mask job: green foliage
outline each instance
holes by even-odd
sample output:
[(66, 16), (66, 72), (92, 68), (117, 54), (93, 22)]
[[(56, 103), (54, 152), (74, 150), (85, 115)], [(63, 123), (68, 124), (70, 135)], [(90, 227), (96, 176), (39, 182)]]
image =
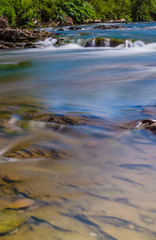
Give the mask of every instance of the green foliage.
[(149, 21), (153, 19), (155, 20), (156, 18), (156, 0), (133, 0), (132, 3), (132, 11), (133, 21)]
[(53, 0), (40, 0), (39, 2), (39, 6), (40, 18), (43, 20), (41, 21), (47, 22), (52, 21), (53, 18), (54, 20), (54, 15), (56, 18), (57, 10), (57, 6), (55, 1)]
[(57, 23), (65, 20), (66, 16), (72, 17), (74, 23), (82, 23), (89, 19), (102, 19), (103, 21), (108, 20), (114, 20), (123, 18), (129, 21), (141, 21), (156, 20), (156, 0), (0, 0), (0, 16), (5, 16), (8, 20), (11, 26), (14, 27), (18, 26), (23, 27), (29, 26), (33, 27), (35, 22), (46, 24), (54, 22)]
[(100, 0), (91, 0), (91, 4), (93, 5), (95, 9), (98, 13), (99, 14), (99, 18), (105, 20), (113, 20), (125, 18), (128, 19), (126, 18), (130, 19), (131, 15), (131, 4), (130, 0), (106, 0), (108, 1)]
[(33, 26), (33, 22), (36, 20), (40, 22), (47, 23), (54, 21), (57, 22), (65, 19), (65, 16), (69, 16), (72, 17), (75, 23), (79, 23), (84, 22), (88, 18), (95, 19), (97, 15), (95, 11), (91, 5), (87, 2), (83, 0), (65, 0), (67, 1), (59, 0), (0, 0), (0, 16), (5, 15), (12, 27), (13, 26), (25, 26), (29, 25)]
[(14, 4), (9, 4), (12, 3), (8, 0), (0, 0), (0, 16), (2, 16), (2, 15), (6, 16), (11, 25), (11, 26), (15, 26), (16, 24), (16, 14), (15, 9), (13, 5)]
[(69, 16), (72, 17), (75, 22), (79, 23), (83, 22), (87, 19), (92, 18), (90, 19), (94, 19), (96, 18), (96, 14), (94, 10), (93, 9), (90, 4), (82, 0), (78, 0), (68, 1), (67, 0), (60, 4), (60, 8)]

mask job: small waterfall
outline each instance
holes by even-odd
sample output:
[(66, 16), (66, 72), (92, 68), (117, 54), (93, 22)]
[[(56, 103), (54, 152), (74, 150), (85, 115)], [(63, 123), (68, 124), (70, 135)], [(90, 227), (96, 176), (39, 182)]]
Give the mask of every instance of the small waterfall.
[(137, 41), (133, 42), (130, 40), (126, 40), (125, 42), (125, 46), (126, 48), (139, 47), (144, 47), (145, 45), (146, 44), (142, 41)]
[(145, 45), (146, 44), (142, 41), (135, 41), (133, 44), (134, 47), (144, 47)]
[(84, 47), (95, 47), (96, 45), (96, 39), (94, 38), (92, 39), (91, 39), (85, 43)]
[(133, 47), (133, 44), (131, 40), (126, 40), (125, 42), (125, 46), (126, 48), (130, 48)]
[(83, 39), (77, 39), (76, 44), (80, 45), (80, 47), (83, 43)]
[(96, 43), (95, 38), (94, 38), (91, 43), (91, 47), (95, 47), (96, 45)]
[(57, 39), (49, 38), (46, 39), (42, 41), (43, 40), (41, 40), (36, 43), (37, 45), (41, 47), (45, 47), (54, 46), (54, 45), (57, 41)]
[(109, 39), (105, 39), (104, 43), (105, 45), (103, 46), (108, 47), (110, 47), (110, 39), (108, 38)]

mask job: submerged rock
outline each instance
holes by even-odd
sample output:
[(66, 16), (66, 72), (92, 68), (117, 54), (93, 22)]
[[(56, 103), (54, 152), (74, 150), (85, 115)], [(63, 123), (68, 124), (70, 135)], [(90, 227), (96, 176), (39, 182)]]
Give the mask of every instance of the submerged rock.
[[(12, 63), (0, 64), (0, 70), (14, 70), (21, 69), (26, 67), (30, 67), (31, 65), (32, 64), (28, 61), (21, 61), (23, 62), (16, 63)], [(1, 116), (1, 112), (0, 110), (0, 114)]]
[(25, 159), (42, 158), (51, 158), (56, 159), (54, 160), (61, 159), (67, 157), (67, 153), (61, 150), (57, 150), (49, 147), (47, 147), (36, 145), (31, 145), (33, 146), (28, 146), (21, 148), (17, 146), (16, 151), (15, 149), (11, 150), (8, 154), (5, 155), (5, 158), (16, 159)]
[(26, 220), (30, 217), (27, 214), (19, 212), (16, 212), (12, 210), (8, 209), (4, 209), (0, 210), (0, 235), (4, 235), (10, 232), (11, 232), (26, 222)]
[(125, 40), (115, 38), (111, 38), (97, 37), (99, 38), (94, 38), (90, 39), (85, 43), (84, 47), (116, 47), (120, 45), (121, 44), (125, 44)]
[(31, 199), (25, 198), (24, 199), (20, 199), (16, 201), (15, 202), (8, 205), (7, 208), (7, 209), (11, 209), (16, 210), (25, 209), (29, 207), (30, 207), (35, 204), (35, 201)]
[(56, 123), (58, 124), (71, 125), (75, 125), (79, 126), (80, 125), (97, 126), (104, 126), (105, 122), (104, 119), (92, 116), (83, 115), (77, 114), (70, 114), (64, 115), (58, 114), (46, 113), (48, 114), (43, 114), (31, 116), (31, 119), (35, 121), (48, 122)]

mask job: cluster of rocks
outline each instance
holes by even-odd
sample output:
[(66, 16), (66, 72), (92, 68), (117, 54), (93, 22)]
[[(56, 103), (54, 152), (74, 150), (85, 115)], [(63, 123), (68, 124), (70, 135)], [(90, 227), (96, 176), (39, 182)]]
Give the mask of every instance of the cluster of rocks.
[(100, 26), (96, 26), (92, 29), (108, 30), (111, 29), (120, 29), (127, 28), (125, 26), (117, 25), (98, 25)]
[[(119, 19), (117, 20), (111, 20), (105, 22), (107, 23), (124, 23), (127, 21), (124, 19)], [(100, 19), (91, 20), (93, 19), (88, 19), (87, 18), (86, 23), (102, 23), (102, 20)]]
[[(98, 29), (103, 30), (117, 29), (121, 29), (126, 28), (126, 26), (116, 25), (110, 25), (102, 24), (104, 25), (100, 25), (93, 27), (94, 28), (90, 30)], [(65, 30), (69, 31), (73, 31), (82, 30), (82, 28), (77, 26), (71, 26), (67, 27), (63, 28), (63, 27), (55, 29), (58, 31), (67, 31)]]
[(16, 48), (21, 47), (35, 47), (37, 46), (33, 43), (40, 40), (43, 40), (48, 37), (52, 37), (55, 36), (55, 33), (48, 32), (42, 31), (33, 30), (19, 29), (14, 29), (10, 28), (6, 19), (2, 17), (0, 19), (0, 49)]

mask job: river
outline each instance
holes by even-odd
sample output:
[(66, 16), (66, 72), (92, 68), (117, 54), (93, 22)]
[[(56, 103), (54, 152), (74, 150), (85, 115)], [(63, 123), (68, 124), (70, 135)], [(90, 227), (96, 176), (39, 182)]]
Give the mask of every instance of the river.
[[(124, 28), (103, 30), (94, 27), (101, 24), (82, 25), (76, 30), (71, 30), (67, 27), (55, 30), (59, 37), (67, 38), (71, 43), (61, 46), (54, 46), (56, 39), (49, 39), (40, 42), (38, 48), (30, 49), (0, 50), (0, 117), (0, 209), (16, 214), (22, 213), (27, 216), (25, 222), (3, 233), (0, 226), (1, 240), (52, 240), (133, 240), (156, 240), (156, 234), (156, 155), (155, 151), (156, 135), (151, 131), (137, 127), (140, 120), (149, 119), (156, 119), (156, 22), (148, 23), (142, 23), (114, 24)], [(96, 37), (115, 38), (128, 40), (129, 45), (120, 45), (116, 47), (84, 47), (85, 41)], [(50, 114), (55, 114), (58, 118), (54, 123), (44, 122), (43, 119)], [(71, 125), (59, 120), (60, 116), (66, 118), (75, 116)], [(8, 221), (0, 217), (0, 223)], [(39, 155), (36, 151), (42, 150), (43, 154)], [(30, 118), (35, 116), (39, 121)], [(48, 28), (47, 32), (55, 29)], [(80, 120), (85, 124), (79, 124)], [(26, 156), (22, 157), (24, 151)]]

